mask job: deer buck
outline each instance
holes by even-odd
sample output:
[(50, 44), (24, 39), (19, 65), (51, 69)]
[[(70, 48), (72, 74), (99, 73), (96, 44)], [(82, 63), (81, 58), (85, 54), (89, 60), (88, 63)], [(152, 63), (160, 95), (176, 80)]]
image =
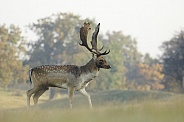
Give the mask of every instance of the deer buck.
[(80, 28), (80, 38), (82, 42), (82, 44), (78, 43), (82, 46), (86, 47), (92, 54), (92, 58), (87, 64), (83, 66), (69, 65), (44, 65), (35, 67), (31, 69), (30, 70), (29, 74), (30, 82), (31, 84), (33, 81), (34, 86), (33, 88), (27, 91), (27, 106), (29, 109), (30, 103), (30, 98), (33, 94), (33, 98), (34, 104), (37, 107), (38, 99), (45, 91), (49, 89), (49, 87), (56, 87), (66, 89), (68, 90), (69, 100), (70, 104), (70, 108), (72, 108), (73, 99), (74, 91), (77, 91), (87, 98), (89, 103), (90, 108), (92, 108), (92, 105), (90, 96), (86, 91), (85, 89), (93, 78), (97, 77), (100, 69), (102, 68), (107, 69), (111, 68), (110, 66), (103, 57), (103, 55), (105, 55), (109, 54), (110, 50), (102, 53), (99, 51), (101, 51), (103, 47), (101, 49), (97, 49), (97, 38), (99, 30), (100, 24), (100, 22), (97, 26), (92, 36), (92, 40), (91, 42), (92, 48), (89, 47), (87, 43), (87, 38), (88, 32), (91, 28), (90, 27), (90, 23), (86, 22), (85, 21), (83, 27)]

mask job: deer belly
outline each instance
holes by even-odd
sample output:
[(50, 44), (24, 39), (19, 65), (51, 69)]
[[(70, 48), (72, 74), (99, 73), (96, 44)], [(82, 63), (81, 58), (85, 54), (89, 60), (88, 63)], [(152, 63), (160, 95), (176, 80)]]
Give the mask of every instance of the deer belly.
[(63, 85), (66, 84), (67, 80), (67, 76), (63, 74), (49, 74), (47, 78), (48, 80), (48, 84), (59, 87), (63, 87), (67, 85)]

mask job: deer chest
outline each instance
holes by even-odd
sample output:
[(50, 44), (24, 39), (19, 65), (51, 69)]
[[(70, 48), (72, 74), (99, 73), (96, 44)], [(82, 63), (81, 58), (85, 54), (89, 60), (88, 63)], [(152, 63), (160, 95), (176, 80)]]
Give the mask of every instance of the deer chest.
[(87, 86), (91, 80), (93, 80), (98, 74), (99, 73), (96, 74), (92, 73), (88, 73), (86, 74), (82, 74), (80, 77), (80, 89), (85, 88), (83, 87), (87, 87)]

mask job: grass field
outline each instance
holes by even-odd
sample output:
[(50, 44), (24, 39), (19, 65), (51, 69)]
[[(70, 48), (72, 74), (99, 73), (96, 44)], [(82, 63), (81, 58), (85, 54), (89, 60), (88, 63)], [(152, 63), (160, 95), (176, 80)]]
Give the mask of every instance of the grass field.
[(94, 108), (93, 110), (89, 110), (88, 107), (87, 100), (83, 97), (77, 94), (74, 99), (74, 109), (70, 110), (69, 107), (67, 98), (53, 100), (51, 101), (47, 101), (47, 96), (43, 96), (39, 104), (38, 109), (33, 107), (29, 110), (26, 109), (26, 99), (25, 95), (16, 96), (11, 93), (0, 92), (1, 97), (0, 98), (0, 122), (59, 122), (57, 121), (70, 122), (74, 121), (77, 122), (137, 122), (184, 122), (184, 96), (182, 95), (169, 93), (159, 92), (132, 91), (124, 91), (116, 90), (114, 91), (101, 92), (95, 93), (91, 93), (92, 100)]

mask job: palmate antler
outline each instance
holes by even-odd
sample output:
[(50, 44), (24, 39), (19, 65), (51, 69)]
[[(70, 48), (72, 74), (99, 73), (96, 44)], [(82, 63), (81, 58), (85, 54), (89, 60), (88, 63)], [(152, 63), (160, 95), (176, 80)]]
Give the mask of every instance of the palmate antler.
[(96, 26), (95, 30), (92, 36), (92, 40), (91, 42), (92, 48), (89, 48), (88, 44), (87, 43), (87, 38), (88, 32), (91, 28), (90, 27), (90, 23), (88, 22), (84, 22), (83, 28), (82, 26), (80, 29), (80, 38), (82, 42), (82, 44), (78, 43), (82, 46), (85, 46), (88, 50), (94, 54), (96, 54), (98, 56), (102, 55), (106, 55), (110, 53), (110, 49), (109, 51), (106, 50), (105, 52), (101, 53), (99, 52), (104, 48), (102, 47), (101, 49), (97, 49), (97, 37), (99, 32), (100, 24), (100, 23)]

